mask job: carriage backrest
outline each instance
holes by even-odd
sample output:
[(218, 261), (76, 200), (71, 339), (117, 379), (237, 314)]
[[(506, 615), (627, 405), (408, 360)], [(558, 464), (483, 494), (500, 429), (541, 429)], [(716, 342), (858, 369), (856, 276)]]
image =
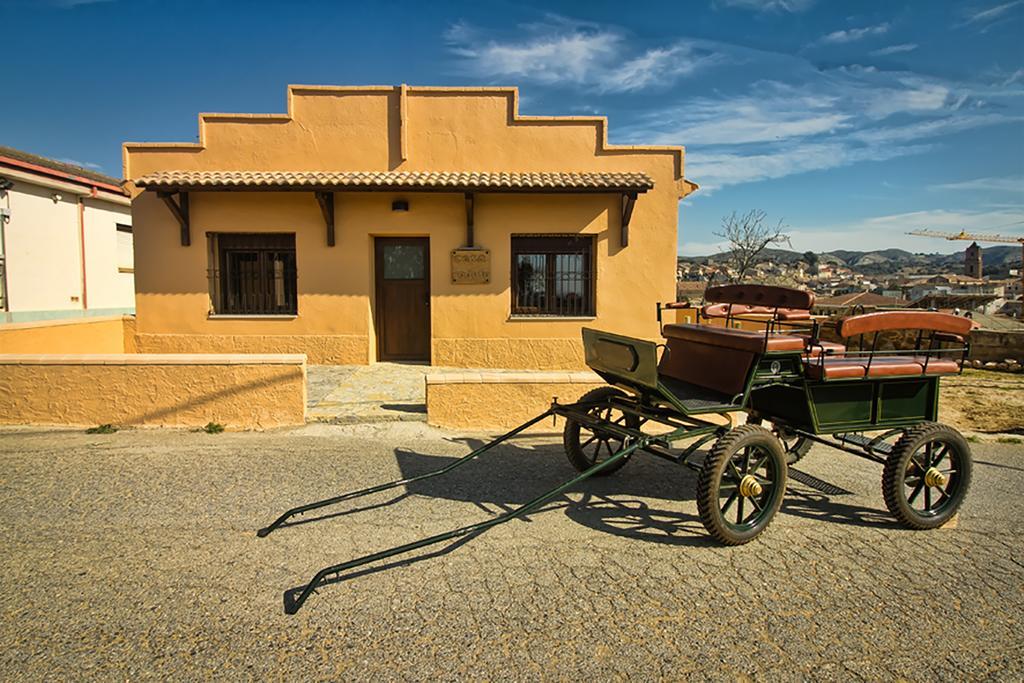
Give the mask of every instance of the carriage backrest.
[(772, 316), (782, 321), (807, 320), (811, 318), (810, 311), (805, 309), (783, 308), (774, 308), (765, 306), (741, 304), (715, 303), (706, 305), (701, 309), (701, 313), (704, 318), (732, 318), (745, 315), (763, 315)]
[(626, 385), (653, 389), (658, 387), (658, 374), (657, 345), (652, 342), (584, 327), (582, 331), (586, 365), (610, 381), (615, 380)]
[(969, 334), (975, 324), (971, 319), (951, 314), (932, 311), (879, 311), (845, 318), (839, 321), (836, 327), (837, 334), (843, 338), (885, 331), (904, 330), (918, 330), (952, 334), (962, 338)]
[(733, 284), (710, 287), (705, 292), (705, 301), (715, 303), (755, 306), (773, 310), (777, 308), (786, 309), (810, 310), (814, 306), (815, 296), (813, 292), (791, 288), (765, 285)]

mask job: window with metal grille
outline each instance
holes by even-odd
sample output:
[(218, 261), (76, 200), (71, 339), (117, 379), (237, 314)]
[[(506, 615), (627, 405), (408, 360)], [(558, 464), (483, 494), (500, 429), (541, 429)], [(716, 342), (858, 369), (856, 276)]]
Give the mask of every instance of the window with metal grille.
[(297, 315), (297, 287), (295, 241), (294, 234), (258, 233), (209, 233), (211, 270), (209, 275), (214, 312), (218, 314), (243, 315)]
[(512, 315), (567, 317), (594, 315), (593, 238), (585, 236), (512, 236)]

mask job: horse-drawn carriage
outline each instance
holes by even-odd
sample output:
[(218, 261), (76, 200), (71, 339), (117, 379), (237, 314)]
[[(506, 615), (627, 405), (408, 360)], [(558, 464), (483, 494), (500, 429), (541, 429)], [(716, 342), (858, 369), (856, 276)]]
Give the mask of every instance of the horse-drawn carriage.
[[(810, 316), (814, 294), (787, 288), (747, 285), (730, 285), (708, 289), (701, 317), (718, 324), (668, 324), (661, 326), (662, 343), (583, 328), (586, 364), (608, 383), (570, 404), (553, 403), (547, 411), (439, 470), (327, 499), (291, 509), (258, 533), (262, 537), (304, 512), (448, 473), (553, 414), (565, 418), (563, 439), (566, 455), (579, 475), (516, 509), (486, 521), (325, 568), (303, 587), (285, 594), (285, 610), (293, 614), (325, 579), (365, 564), (479, 532), (529, 513), (589, 477), (612, 474), (639, 451), (689, 466), (698, 471), (697, 506), (703, 526), (720, 543), (735, 545), (751, 541), (765, 530), (783, 502), (788, 466), (804, 455), (815, 441), (883, 464), (882, 491), (885, 505), (897, 520), (911, 529), (931, 529), (946, 523), (960, 507), (971, 481), (971, 455), (968, 443), (954, 428), (936, 422), (940, 376), (960, 373), (968, 349), (969, 319), (931, 311), (889, 311), (850, 316), (837, 322), (833, 339), (824, 339), (826, 328)], [(913, 340), (882, 351), (879, 342), (896, 333)], [(746, 424), (736, 425), (736, 413), (746, 413)]]

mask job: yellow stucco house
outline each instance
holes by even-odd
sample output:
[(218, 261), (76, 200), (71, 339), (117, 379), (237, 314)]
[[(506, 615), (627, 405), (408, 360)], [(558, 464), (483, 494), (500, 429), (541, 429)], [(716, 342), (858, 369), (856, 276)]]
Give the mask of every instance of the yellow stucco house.
[(657, 337), (654, 302), (674, 300), (678, 203), (697, 186), (684, 179), (684, 153), (681, 147), (608, 145), (606, 118), (520, 116), (515, 88), (402, 87), (290, 86), (286, 114), (200, 114), (198, 143), (125, 143), (123, 153), (135, 235), (137, 343), (140, 352), (306, 353), (311, 363), (363, 364), (381, 360), (418, 360), (441, 366), (543, 369), (582, 368), (580, 329), (583, 325), (644, 337)]

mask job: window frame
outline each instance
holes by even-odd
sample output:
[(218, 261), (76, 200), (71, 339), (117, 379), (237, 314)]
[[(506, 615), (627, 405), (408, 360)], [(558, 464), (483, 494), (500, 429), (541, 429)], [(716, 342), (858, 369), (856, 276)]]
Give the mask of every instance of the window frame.
[[(211, 306), (210, 317), (225, 318), (295, 318), (298, 314), (298, 285), (296, 237), (294, 232), (208, 232), (208, 276)], [(236, 287), (238, 280), (232, 278), (233, 267), (230, 255), (240, 253), (255, 254), (256, 285), (249, 294), (243, 294), (241, 289), (232, 296), (233, 282)], [(278, 277), (273, 271), (275, 262), (284, 262), (284, 271), (280, 277), (286, 303), (282, 306), (271, 305), (275, 295), (274, 290)], [(247, 297), (267, 298), (254, 305), (243, 303)], [(285, 259), (275, 259), (275, 254), (286, 254)]]
[[(123, 274), (134, 274), (134, 232), (131, 224), (119, 223), (115, 222), (115, 257), (117, 272)], [(132, 254), (131, 265), (121, 261), (120, 244), (120, 238), (117, 236), (121, 233), (131, 235), (131, 248)]]
[[(522, 320), (527, 319), (553, 320), (592, 319), (597, 316), (596, 238), (590, 234), (527, 233), (510, 235), (510, 319)], [(559, 311), (552, 300), (551, 284), (557, 277), (557, 256), (564, 255), (574, 256), (583, 254), (584, 299), (579, 311), (569, 312)], [(520, 305), (518, 299), (520, 290), (517, 264), (519, 255), (545, 255), (545, 304), (541, 307)]]

